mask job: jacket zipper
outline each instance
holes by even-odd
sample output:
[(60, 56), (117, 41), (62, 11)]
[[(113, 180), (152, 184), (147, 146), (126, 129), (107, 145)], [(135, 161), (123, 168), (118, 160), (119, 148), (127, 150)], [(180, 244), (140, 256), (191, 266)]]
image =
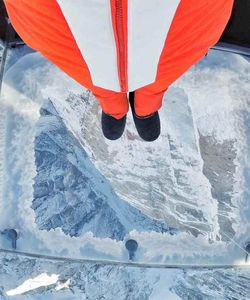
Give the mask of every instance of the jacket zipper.
[(121, 92), (125, 92), (127, 91), (126, 82), (126, 59), (125, 46), (124, 31), (123, 26), (124, 16), (123, 11), (122, 0), (115, 0), (116, 14), (116, 28), (117, 32), (118, 46), (119, 67), (120, 72), (119, 73)]

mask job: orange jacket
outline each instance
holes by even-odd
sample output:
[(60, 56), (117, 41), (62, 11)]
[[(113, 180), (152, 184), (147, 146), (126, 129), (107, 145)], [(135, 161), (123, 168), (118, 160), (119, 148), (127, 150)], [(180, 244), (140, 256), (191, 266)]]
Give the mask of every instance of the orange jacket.
[(207, 53), (205, 52), (218, 41), (230, 17), (233, 4), (233, 0), (98, 0), (4, 0), (12, 23), (17, 32), (28, 45), (37, 50), (85, 87), (90, 89), (99, 88), (120, 92), (132, 91), (147, 85), (156, 91), (165, 89), (191, 66)]

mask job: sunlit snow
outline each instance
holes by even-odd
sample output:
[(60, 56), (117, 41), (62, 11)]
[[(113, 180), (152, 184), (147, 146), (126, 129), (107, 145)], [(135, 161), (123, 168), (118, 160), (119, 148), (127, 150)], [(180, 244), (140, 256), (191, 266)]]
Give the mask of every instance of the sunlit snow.
[(19, 286), (6, 292), (6, 293), (8, 296), (12, 296), (20, 294), (22, 294), (31, 290), (37, 289), (37, 288), (46, 286), (51, 285), (56, 283), (58, 279), (58, 275), (55, 274), (49, 275), (45, 273), (44, 273), (34, 278), (29, 279), (24, 282)]

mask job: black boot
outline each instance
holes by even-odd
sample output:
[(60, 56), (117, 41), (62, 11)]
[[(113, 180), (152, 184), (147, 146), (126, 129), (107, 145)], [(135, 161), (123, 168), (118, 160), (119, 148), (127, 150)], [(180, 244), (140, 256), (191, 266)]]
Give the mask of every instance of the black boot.
[(101, 123), (102, 127), (103, 134), (107, 139), (111, 140), (115, 140), (121, 137), (124, 131), (126, 122), (126, 114), (123, 118), (116, 120), (118, 119), (116, 119), (110, 115), (102, 111)]
[(139, 135), (143, 140), (148, 141), (153, 141), (157, 139), (159, 137), (160, 133), (160, 120), (159, 116), (158, 111), (155, 112), (147, 116), (145, 116), (141, 117), (136, 115), (134, 107), (134, 92), (130, 92), (129, 95), (129, 100), (132, 112), (135, 125)]

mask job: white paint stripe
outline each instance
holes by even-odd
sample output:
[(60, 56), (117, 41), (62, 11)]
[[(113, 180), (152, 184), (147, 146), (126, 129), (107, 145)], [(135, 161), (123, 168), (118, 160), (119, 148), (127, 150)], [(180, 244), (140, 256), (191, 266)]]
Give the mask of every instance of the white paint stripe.
[(128, 0), (128, 81), (129, 90), (132, 91), (155, 81), (159, 59), (164, 46), (165, 41), (180, 0)]
[(94, 85), (116, 91), (120, 91), (120, 87), (118, 74), (116, 45), (113, 30), (111, 13), (110, 0), (57, 0), (58, 3), (67, 21), (80, 50), (89, 68)]

